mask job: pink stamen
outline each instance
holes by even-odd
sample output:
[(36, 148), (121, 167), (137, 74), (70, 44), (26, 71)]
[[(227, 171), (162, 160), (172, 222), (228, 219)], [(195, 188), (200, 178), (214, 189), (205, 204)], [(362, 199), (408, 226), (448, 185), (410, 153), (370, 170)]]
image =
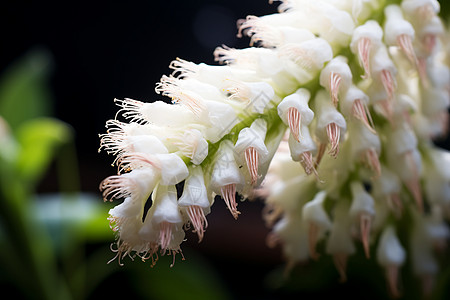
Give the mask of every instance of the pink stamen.
[(327, 125), (326, 128), (327, 135), (331, 146), (329, 153), (332, 157), (336, 158), (339, 152), (340, 131), (340, 127), (335, 123), (334, 122)]
[(362, 213), (360, 216), (360, 224), (361, 238), (363, 245), (364, 250), (366, 257), (366, 258), (370, 258), (370, 254), (369, 241), (371, 226), (372, 221), (372, 217), (366, 213)]
[(425, 57), (422, 57), (418, 58), (418, 63), (417, 67), (420, 79), (421, 79), (422, 83), (422, 84), (426, 89), (429, 85), (429, 83), (427, 73), (427, 61)]
[(192, 205), (187, 208), (188, 215), (192, 224), (194, 228), (193, 232), (197, 233), (199, 239), (199, 243), (201, 242), (204, 236), (205, 229), (207, 228), (208, 224), (206, 217), (203, 210), (200, 206), (194, 205)]
[(398, 287), (399, 267), (395, 265), (391, 265), (386, 268), (386, 275), (388, 283), (390, 293), (393, 298), (399, 298), (401, 295)]
[(270, 232), (267, 236), (266, 241), (267, 246), (270, 248), (275, 248), (281, 241), (280, 237), (275, 233), (274, 232)]
[(226, 204), (232, 215), (236, 220), (237, 218), (240, 213), (237, 209), (237, 205), (235, 197), (236, 197), (236, 184), (228, 184), (221, 188), (221, 194)]
[(305, 151), (307, 152), (303, 152), (300, 156), (300, 162), (305, 171), (306, 174), (309, 175), (312, 173), (314, 173), (318, 178), (318, 174), (316, 168), (315, 170), (312, 154), (310, 151)]
[(258, 179), (259, 154), (254, 147), (248, 147), (245, 151), (244, 155), (247, 166), (251, 177), (251, 185), (255, 185)]
[(385, 69), (381, 71), (381, 80), (386, 92), (387, 92), (388, 96), (388, 100), (391, 101), (393, 100), (396, 86), (395, 80), (391, 72), (390, 71)]
[(394, 123), (393, 116), (393, 106), (392, 102), (387, 99), (379, 101), (378, 101), (377, 105), (380, 109), (381, 110), (381, 114), (388, 120), (391, 125), (395, 124)]
[(369, 166), (374, 172), (376, 177), (379, 177), (381, 174), (381, 166), (380, 164), (378, 155), (375, 149), (369, 148), (371, 149), (366, 150), (366, 159)]
[(403, 205), (400, 196), (397, 194), (392, 194), (388, 196), (388, 205), (389, 207), (393, 212), (396, 218), (399, 219), (401, 216), (403, 212)]
[(407, 187), (411, 193), (413, 197), (420, 212), (423, 212), (424, 207), (423, 206), (423, 201), (421, 189), (420, 184), (420, 180), (417, 166), (414, 160), (412, 153), (412, 151), (410, 151), (405, 154), (406, 155), (406, 159), (408, 162), (408, 166), (413, 175), (412, 178), (405, 183)]
[(301, 119), (301, 115), (298, 110), (294, 107), (290, 107), (288, 110), (287, 115), (288, 124), (291, 132), (293, 136), (297, 142), (300, 142), (300, 135)]
[(367, 105), (363, 103), (360, 99), (358, 99), (353, 102), (352, 111), (352, 113), (354, 117), (362, 122), (372, 133), (376, 134), (374, 127), (373, 121), (371, 117), (370, 112), (368, 109)]
[(422, 42), (423, 42), (424, 47), (427, 54), (430, 55), (433, 51), (437, 43), (437, 39), (436, 35), (432, 34), (426, 34), (423, 38)]
[(331, 72), (330, 77), (330, 84), (329, 82), (330, 89), (330, 93), (332, 100), (333, 105), (336, 107), (337, 107), (339, 99), (338, 98), (339, 87), (341, 82), (341, 78), (340, 74), (334, 73), (336, 72)]
[(369, 38), (361, 38), (358, 42), (358, 55), (360, 62), (364, 69), (365, 73), (361, 78), (366, 79), (370, 78), (370, 64), (369, 60), (370, 56), (371, 42)]
[(327, 145), (326, 143), (321, 143), (319, 146), (319, 147), (315, 163), (314, 165), (316, 169), (317, 168), (321, 161), (325, 152)]
[(160, 223), (160, 233), (159, 237), (160, 241), (160, 245), (161, 249), (165, 251), (169, 246), (170, 242), (172, 238), (172, 228), (173, 224), (166, 221), (164, 221)]
[(315, 260), (319, 259), (319, 255), (316, 251), (316, 247), (318, 236), (319, 229), (317, 225), (315, 223), (311, 222), (310, 222), (309, 226), (308, 237), (309, 250), (311, 258)]
[(343, 253), (338, 253), (340, 254), (334, 254), (333, 257), (333, 261), (336, 268), (340, 276), (340, 282), (343, 283), (347, 281), (346, 271), (348, 255)]
[(400, 48), (404, 53), (408, 59), (414, 66), (418, 66), (418, 61), (413, 47), (412, 40), (410, 36), (405, 34), (402, 34), (397, 37), (397, 41), (398, 45)]

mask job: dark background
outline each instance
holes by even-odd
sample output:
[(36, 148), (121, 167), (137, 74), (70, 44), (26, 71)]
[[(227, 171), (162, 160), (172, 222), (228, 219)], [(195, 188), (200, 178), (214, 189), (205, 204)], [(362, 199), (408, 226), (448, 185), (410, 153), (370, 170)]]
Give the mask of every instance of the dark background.
[[(39, 47), (49, 52), (53, 59), (53, 69), (50, 84), (54, 100), (54, 116), (68, 123), (74, 128), (78, 156), (81, 190), (98, 194), (98, 184), (104, 178), (114, 173), (115, 169), (111, 167), (112, 157), (97, 152), (99, 144), (98, 134), (103, 133), (106, 120), (113, 118), (117, 109), (113, 102), (114, 98), (132, 98), (143, 101), (153, 101), (162, 98), (154, 93), (155, 84), (163, 74), (170, 74), (169, 63), (177, 57), (196, 62), (214, 63), (212, 53), (215, 47), (224, 44), (231, 47), (242, 48), (248, 46), (248, 39), (236, 37), (236, 21), (252, 14), (258, 16), (275, 12), (277, 5), (270, 5), (265, 1), (220, 0), (198, 1), (23, 1), (3, 1), (0, 5), (0, 70), (7, 68), (12, 62), (26, 54), (31, 49)], [(261, 219), (262, 202), (238, 204), (242, 213), (238, 221), (234, 221), (221, 201), (217, 201), (208, 219), (210, 224), (203, 242), (198, 245), (193, 235), (183, 246), (197, 251), (207, 259), (218, 273), (234, 299), (276, 299), (298, 296), (307, 299), (330, 295), (351, 298), (377, 299), (381, 297), (372, 286), (357, 275), (350, 276), (350, 283), (339, 285), (337, 274), (331, 274), (333, 279), (327, 289), (299, 293), (292, 291), (292, 285), (281, 290), (267, 287), (267, 278), (281, 277), (282, 257), (279, 249), (269, 249), (264, 242), (268, 231)], [(54, 192), (59, 190), (56, 176), (51, 169), (39, 188), (39, 192)], [(311, 271), (315, 264), (309, 264), (298, 276), (303, 280), (320, 280), (320, 273)], [(106, 285), (99, 287), (98, 296), (114, 296), (115, 291), (107, 289), (124, 278), (116, 277)], [(375, 287), (386, 288), (381, 280)], [(322, 258), (329, 264), (330, 258)]]

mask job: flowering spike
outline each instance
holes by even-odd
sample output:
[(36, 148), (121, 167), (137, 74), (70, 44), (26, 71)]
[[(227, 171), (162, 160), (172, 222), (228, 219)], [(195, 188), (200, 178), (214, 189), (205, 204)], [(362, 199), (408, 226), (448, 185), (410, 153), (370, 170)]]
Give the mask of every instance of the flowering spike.
[[(397, 6), (390, 1), (332, 1), (284, 0), (278, 8), (280, 13), (260, 17), (250, 16), (238, 23), (238, 35), (248, 35), (252, 47), (237, 49), (221, 46), (214, 51), (214, 58), (220, 65), (197, 64), (178, 58), (171, 63), (172, 74), (162, 76), (154, 91), (172, 99), (172, 104), (161, 101), (146, 103), (127, 98), (115, 101), (119, 108), (114, 120), (107, 121), (107, 133), (100, 135), (100, 148), (113, 155), (119, 172), (99, 183), (104, 201), (123, 201), (109, 211), (108, 221), (117, 238), (113, 252), (120, 265), (126, 257), (150, 260), (153, 266), (159, 254), (173, 255), (173, 265), (187, 230), (192, 230), (202, 242), (209, 222), (206, 218), (210, 212), (216, 196), (221, 196), (233, 217), (238, 218), (237, 199), (265, 198), (264, 219), (272, 229), (266, 241), (272, 246), (279, 243), (287, 260), (287, 272), (297, 264), (322, 256), (318, 243), (323, 241), (326, 253), (332, 256), (341, 280), (346, 281), (347, 259), (356, 252), (355, 237), (361, 242), (364, 253), (368, 259), (374, 246), (379, 264), (385, 268), (389, 292), (399, 297), (399, 272), (407, 254), (398, 240), (395, 226), (408, 243), (413, 271), (423, 282), (424, 291), (429, 292), (438, 273), (439, 261), (433, 254), (450, 235), (450, 230), (446, 224), (450, 199), (450, 157), (447, 152), (438, 152), (431, 138), (447, 134), (450, 97), (449, 36), (439, 16), (439, 3), (435, 0), (404, 0)], [(0, 142), (11, 139), (0, 118)], [(0, 161), (11, 150), (0, 147)], [(407, 221), (409, 226), (396, 226), (399, 221)], [(184, 188), (179, 198), (176, 186)], [(383, 20), (384, 31), (376, 20)], [(409, 218), (401, 218), (404, 211)]]

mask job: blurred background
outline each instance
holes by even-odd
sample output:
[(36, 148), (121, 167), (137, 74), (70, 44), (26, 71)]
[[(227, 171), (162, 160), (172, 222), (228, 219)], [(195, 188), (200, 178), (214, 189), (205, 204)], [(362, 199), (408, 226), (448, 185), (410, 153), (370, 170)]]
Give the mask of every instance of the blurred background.
[[(268, 231), (261, 218), (262, 202), (239, 202), (239, 209), (242, 213), (237, 222), (231, 217), (222, 201), (216, 201), (208, 218), (209, 226), (203, 242), (198, 244), (195, 234), (187, 234), (188, 240), (182, 244), (185, 262), (178, 256), (174, 268), (169, 268), (173, 257), (162, 257), (153, 269), (148, 263), (126, 259), (122, 268), (117, 262), (107, 263), (114, 255), (108, 247), (115, 240), (106, 219), (111, 204), (102, 202), (98, 187), (101, 180), (115, 172), (111, 164), (114, 158), (98, 152), (99, 142), (98, 133), (105, 133), (105, 121), (114, 117), (117, 110), (113, 98), (131, 98), (143, 101), (154, 101), (162, 98), (154, 93), (155, 84), (163, 74), (170, 74), (169, 63), (177, 57), (196, 62), (214, 64), (212, 52), (219, 45), (241, 48), (248, 46), (248, 38), (237, 39), (236, 21), (249, 15), (262, 15), (276, 12), (276, 6), (263, 1), (222, 0), (194, 1), (74, 1), (70, 2), (9, 0), (0, 3), (0, 114), (5, 120), (0, 122), (0, 179), (1, 186), (0, 223), (0, 285), (4, 295), (12, 291), (17, 299), (90, 299), (123, 295), (141, 299), (286, 299), (294, 296), (308, 299), (322, 296), (339, 295), (352, 299), (381, 299), (386, 297), (384, 275), (374, 262), (356, 256), (349, 264), (349, 283), (340, 284), (330, 258), (323, 256), (321, 260), (295, 269), (290, 280), (283, 276), (284, 267), (280, 248), (269, 249), (265, 242)], [(442, 3), (445, 17), (449, 15), (448, 4)], [(368, 268), (374, 272), (364, 272)]]

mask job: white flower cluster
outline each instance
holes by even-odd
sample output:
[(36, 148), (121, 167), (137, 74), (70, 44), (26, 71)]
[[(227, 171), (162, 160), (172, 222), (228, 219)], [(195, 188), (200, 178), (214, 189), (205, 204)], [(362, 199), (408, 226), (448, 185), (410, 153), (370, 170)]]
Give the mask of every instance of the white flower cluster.
[[(136, 255), (155, 262), (159, 252), (179, 253), (186, 229), (192, 227), (201, 241), (208, 223), (206, 219), (216, 194), (222, 197), (233, 217), (238, 218), (236, 194), (251, 198), (255, 194), (266, 196), (266, 221), (273, 228), (268, 244), (281, 243), (289, 265), (318, 257), (318, 248), (333, 256), (337, 268), (344, 281), (347, 258), (355, 253), (357, 240), (361, 241), (366, 256), (370, 257), (371, 247), (376, 247), (376, 259), (386, 270), (391, 293), (398, 296), (397, 280), (399, 268), (409, 258), (415, 271), (429, 287), (439, 268), (434, 255), (435, 246), (444, 244), (450, 233), (444, 219), (450, 216), (450, 154), (434, 146), (432, 139), (447, 134), (450, 85), (449, 52), (449, 36), (438, 14), (440, 6), (436, 0), (406, 0), (400, 1), (368, 0), (282, 0), (277, 14), (260, 17), (250, 16), (240, 22), (238, 34), (250, 36), (251, 47), (243, 49), (217, 48), (214, 55), (220, 66), (200, 64), (177, 59), (170, 64), (173, 74), (162, 77), (156, 88), (157, 93), (171, 98), (172, 104), (160, 101), (149, 103), (128, 99), (115, 101), (121, 108), (116, 119), (107, 122), (108, 132), (101, 136), (101, 148), (114, 155), (119, 174), (105, 179), (100, 186), (105, 200), (124, 200), (110, 211), (111, 228), (117, 233), (117, 258)], [(408, 223), (409, 246), (399, 234), (400, 225)]]

